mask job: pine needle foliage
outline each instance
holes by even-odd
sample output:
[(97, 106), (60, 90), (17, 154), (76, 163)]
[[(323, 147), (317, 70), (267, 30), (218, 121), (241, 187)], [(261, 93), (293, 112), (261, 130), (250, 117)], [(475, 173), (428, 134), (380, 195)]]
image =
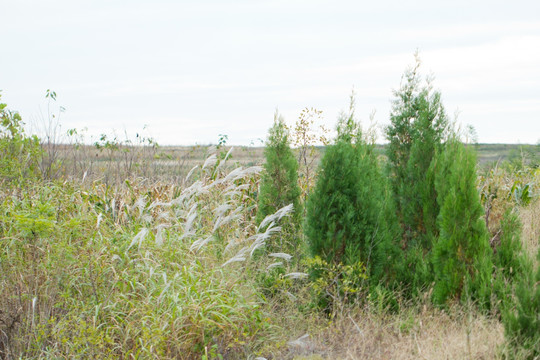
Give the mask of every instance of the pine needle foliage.
[(478, 191), (476, 187), (476, 157), (471, 148), (463, 145), (457, 138), (453, 138), (446, 145), (444, 151), (437, 156), (437, 163), (438, 169), (435, 180), (440, 212), (438, 220), (440, 235), (433, 249), (433, 266), (435, 277), (433, 296), (435, 303), (444, 304), (451, 299), (466, 299), (470, 297), (474, 300), (482, 303), (489, 300), (490, 295), (489, 291), (492, 271), (491, 252), (485, 222), (481, 219), (483, 212)]
[(261, 223), (265, 217), (290, 204), (293, 204), (293, 212), (290, 219), (282, 224), (283, 230), (296, 231), (301, 223), (301, 216), (303, 212), (300, 200), (301, 191), (298, 185), (298, 163), (289, 145), (289, 133), (283, 118), (276, 113), (274, 119), (274, 123), (269, 132), (268, 138), (264, 152), (266, 160), (262, 174), (258, 202), (257, 223)]
[(511, 304), (512, 294), (518, 281), (531, 273), (533, 268), (531, 260), (523, 248), (521, 239), (522, 227), (516, 210), (509, 209), (505, 213), (501, 221), (501, 227), (499, 231), (490, 241), (492, 247), (494, 252), (493, 258), (494, 272), (494, 277), (493, 292), (498, 303), (499, 307), (514, 306)]
[[(503, 323), (505, 327), (505, 336), (512, 349), (509, 358), (524, 359), (538, 359), (540, 355), (540, 267), (538, 267), (535, 274), (532, 269), (523, 276), (516, 289), (514, 302), (510, 303), (503, 315)], [(537, 256), (540, 261), (540, 250)]]
[(318, 256), (328, 263), (341, 263), (347, 265), (354, 265), (360, 261), (365, 264), (371, 281), (378, 282), (382, 275), (387, 264), (391, 262), (391, 247), (398, 223), (392, 220), (392, 214), (387, 208), (386, 182), (382, 175), (373, 145), (366, 142), (363, 138), (359, 124), (354, 120), (354, 104), (351, 103), (350, 113), (341, 117), (338, 122), (337, 130), (338, 134), (334, 144), (328, 147), (321, 161), (316, 185), (307, 202), (307, 216), (305, 230), (312, 256)]
[(499, 233), (492, 240), (492, 245), (494, 252), (493, 262), (495, 267), (505, 278), (509, 279), (520, 278), (526, 273), (531, 271), (531, 263), (522, 246), (521, 237), (522, 227), (517, 212), (511, 209), (506, 211), (501, 221), (501, 228)]
[(434, 174), (430, 172), (430, 165), (436, 151), (440, 149), (447, 132), (449, 122), (441, 101), (441, 94), (433, 89), (429, 78), (424, 85), (419, 74), (420, 61), (417, 53), (415, 66), (406, 71), (402, 79), (402, 84), (399, 90), (395, 91), (390, 118), (391, 123), (386, 129), (386, 137), (389, 142), (387, 150), (388, 164), (391, 186), (396, 202), (397, 210), (404, 233), (404, 249), (419, 243), (425, 249), (429, 250), (434, 239), (437, 235), (436, 219), (439, 211), (434, 186)]

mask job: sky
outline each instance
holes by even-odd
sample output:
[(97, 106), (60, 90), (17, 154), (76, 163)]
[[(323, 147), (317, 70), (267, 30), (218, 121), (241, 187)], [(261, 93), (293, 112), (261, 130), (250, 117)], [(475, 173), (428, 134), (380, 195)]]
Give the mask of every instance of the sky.
[[(340, 111), (347, 108), (353, 87), (356, 94), (356, 115), (365, 126), (370, 125), (370, 113), (381, 132), (378, 143), (385, 141), (381, 131), (389, 122), (393, 90), (398, 89), (403, 72), (414, 63), (414, 52), (418, 51), (422, 62), (421, 73), (433, 77), (434, 88), (441, 92), (446, 112), (464, 126), (473, 125), (480, 143), (537, 143), (540, 139), (540, 1), (461, 1), (390, 1), (246, 0), (236, 1), (214, 0), (185, 1), (179, 0), (128, 1), (120, 0), (0, 0), (0, 87), (3, 102), (20, 113), (32, 129), (39, 129), (50, 113), (57, 114), (59, 105), (66, 109), (60, 116), (63, 131), (73, 128), (84, 129), (88, 142), (104, 133), (132, 137), (137, 133), (152, 137), (161, 145), (188, 145), (217, 143), (220, 134), (226, 134), (230, 145), (260, 145), (273, 121), (276, 110), (292, 125), (303, 109), (312, 107), (322, 111), (321, 124), (333, 129)], [(48, 106), (45, 95), (47, 88), (57, 93), (57, 101)]]

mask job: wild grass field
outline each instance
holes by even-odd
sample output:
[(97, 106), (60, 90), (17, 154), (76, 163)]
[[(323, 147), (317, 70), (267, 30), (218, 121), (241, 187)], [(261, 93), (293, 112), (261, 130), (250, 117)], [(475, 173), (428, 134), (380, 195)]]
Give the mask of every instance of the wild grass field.
[[(313, 307), (312, 283), (301, 274), (307, 272), (302, 249), (298, 251), (296, 261), (278, 253), (253, 253), (259, 244), (278, 244), (289, 240), (279, 234), (277, 225), (263, 231), (253, 222), (260, 168), (234, 164), (236, 154), (233, 149), (231, 163), (219, 162), (210, 153), (206, 162), (200, 161), (190, 177), (175, 181), (139, 177), (125, 182), (108, 185), (99, 180), (82, 182), (80, 174), (69, 180), (31, 179), (12, 187), (4, 182), (1, 193), (1, 240), (0, 353), (4, 359), (28, 358), (179, 358), (374, 359), (452, 359), (465, 358), (482, 359), (503, 358), (508, 351), (500, 318), (497, 314), (482, 313), (458, 304), (442, 309), (431, 304), (428, 293), (400, 306), (399, 312), (389, 311), (382, 302), (337, 303), (330, 315)], [(523, 240), (532, 255), (538, 247), (540, 220), (540, 204), (536, 198), (528, 205), (519, 207), (520, 220), (523, 224)], [(496, 180), (507, 192), (515, 178), (511, 171)], [(532, 172), (536, 177), (528, 180), (538, 182), (538, 172)]]
[[(467, 144), (448, 125), (438, 97), (411, 79), (409, 96), (396, 103), (387, 132), (390, 143), (381, 147), (354, 118), (354, 106), (337, 122), (337, 137), (317, 148), (307, 108), (294, 127), (287, 127), (278, 115), (263, 147), (230, 147), (222, 137), (216, 146), (162, 147), (147, 138), (136, 144), (103, 138), (92, 146), (81, 143), (62, 144), (26, 134), (19, 114), (0, 105), (0, 359), (478, 359), (538, 359), (540, 355), (540, 250), (539, 146)], [(412, 107), (417, 120), (408, 123)]]

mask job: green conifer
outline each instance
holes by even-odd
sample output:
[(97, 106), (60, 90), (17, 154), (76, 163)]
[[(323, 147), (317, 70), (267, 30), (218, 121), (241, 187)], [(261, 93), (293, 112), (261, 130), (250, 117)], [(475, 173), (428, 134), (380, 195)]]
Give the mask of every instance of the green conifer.
[(518, 216), (515, 210), (510, 209), (506, 211), (501, 221), (501, 226), (500, 230), (493, 239), (492, 245), (494, 252), (493, 260), (495, 268), (507, 279), (511, 279), (522, 276), (529, 271), (531, 271), (531, 263), (524, 250), (521, 241), (521, 234), (522, 226)]
[[(505, 329), (505, 336), (511, 347), (510, 358), (523, 359), (540, 359), (540, 267), (539, 265), (535, 274), (531, 267), (521, 279), (516, 289), (514, 301), (508, 304), (502, 318)], [(540, 249), (537, 256), (540, 263)]]
[(394, 91), (395, 99), (392, 105), (390, 120), (391, 124), (386, 129), (386, 136), (389, 141), (387, 150), (389, 174), (399, 216), (404, 233), (404, 248), (414, 247), (417, 243), (428, 252), (437, 234), (436, 219), (439, 213), (434, 184), (434, 175), (431, 171), (431, 163), (436, 151), (440, 149), (448, 128), (448, 120), (441, 101), (441, 96), (439, 92), (433, 90), (429, 80), (425, 85), (421, 85), (421, 79), (418, 73), (420, 62), (417, 54), (415, 67), (406, 71), (403, 77), (404, 82), (398, 91)]
[(441, 209), (438, 220), (440, 235), (433, 249), (433, 263), (435, 279), (435, 285), (433, 294), (435, 303), (444, 304), (451, 298), (457, 299), (471, 297), (479, 302), (489, 301), (492, 274), (491, 251), (485, 222), (481, 219), (483, 212), (478, 191), (476, 187), (476, 157), (471, 148), (465, 146), (455, 138), (447, 143), (444, 150), (437, 157), (436, 190), (438, 194), (437, 200)]
[(500, 229), (490, 242), (494, 252), (493, 258), (494, 270), (493, 299), (497, 302), (498, 308), (508, 306), (513, 306), (512, 299), (512, 295), (518, 281), (525, 277), (532, 272), (532, 263), (523, 248), (521, 240), (521, 233), (522, 227), (518, 216), (515, 210), (510, 209), (506, 211), (501, 221), (501, 225)]
[(300, 197), (301, 191), (297, 183), (298, 173), (298, 163), (289, 145), (289, 135), (287, 127), (282, 117), (276, 113), (274, 119), (274, 125), (270, 128), (268, 138), (264, 152), (266, 160), (260, 184), (260, 189), (258, 201), (257, 222), (259, 223), (268, 215), (273, 214), (279, 209), (287, 205), (292, 204), (294, 209), (290, 218), (282, 223), (284, 233), (290, 233), (296, 231), (301, 223), (301, 217), (303, 212)]
[(397, 231), (397, 221), (392, 220), (396, 216), (387, 207), (386, 181), (382, 175), (374, 148), (374, 144), (368, 144), (362, 137), (360, 126), (354, 119), (354, 107), (351, 105), (351, 113), (347, 116), (342, 116), (338, 123), (338, 136), (333, 145), (328, 146), (320, 164), (316, 185), (307, 202), (307, 215), (305, 232), (307, 236), (312, 255), (319, 256), (328, 263), (342, 263), (346, 265), (353, 265), (359, 262), (364, 263), (373, 282), (378, 282), (383, 275), (386, 265), (392, 261), (392, 243)]
[(386, 137), (389, 142), (387, 149), (387, 168), (397, 215), (402, 229), (401, 247), (403, 251), (397, 266), (400, 282), (406, 295), (416, 295), (433, 282), (433, 273), (429, 260), (432, 247), (438, 236), (439, 230), (437, 220), (440, 210), (435, 187), (436, 167), (433, 161), (436, 153), (441, 150), (449, 128), (449, 122), (443, 107), (440, 93), (433, 90), (429, 78), (424, 84), (419, 74), (420, 61), (416, 53), (416, 64), (404, 73), (401, 86), (394, 94), (390, 119), (390, 124), (386, 129)]

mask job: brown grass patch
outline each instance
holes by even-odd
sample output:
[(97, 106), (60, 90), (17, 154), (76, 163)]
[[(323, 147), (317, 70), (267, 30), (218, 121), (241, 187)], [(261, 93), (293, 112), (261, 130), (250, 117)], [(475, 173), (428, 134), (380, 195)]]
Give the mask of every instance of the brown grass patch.
[(523, 227), (522, 236), (522, 240), (527, 250), (532, 258), (536, 259), (536, 255), (538, 251), (540, 244), (540, 200), (536, 200), (526, 207), (520, 210), (520, 216)]
[(459, 309), (453, 309), (449, 312), (435, 309), (429, 309), (419, 313), (412, 311), (407, 311), (394, 315), (378, 315), (368, 311), (348, 315), (327, 324), (317, 333), (300, 341), (301, 344), (293, 344), (290, 348), (292, 358), (296, 360), (305, 359), (427, 359), (498, 359), (504, 343), (504, 331), (499, 321), (473, 313), (469, 314)]

